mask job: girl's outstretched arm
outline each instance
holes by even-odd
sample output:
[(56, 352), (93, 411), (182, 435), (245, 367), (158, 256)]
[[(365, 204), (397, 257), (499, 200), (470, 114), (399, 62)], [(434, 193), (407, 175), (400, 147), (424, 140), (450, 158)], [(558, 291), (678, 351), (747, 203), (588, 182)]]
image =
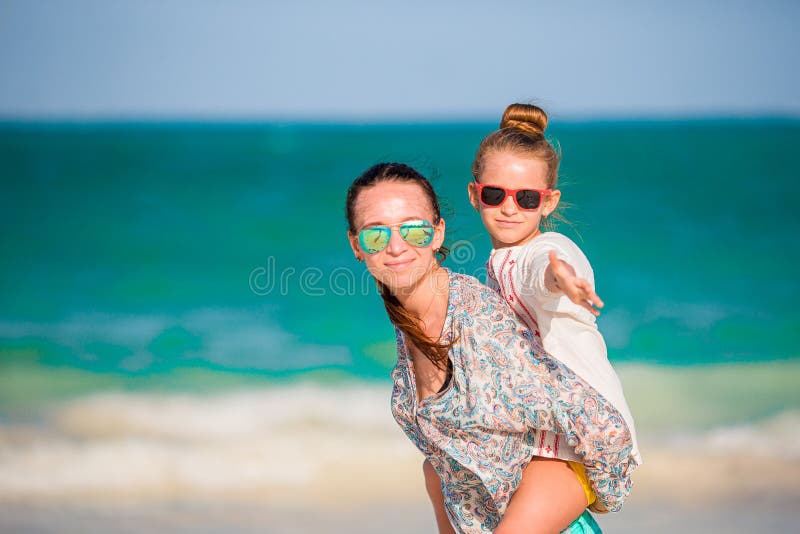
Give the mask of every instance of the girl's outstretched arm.
[(555, 459), (534, 457), (524, 470), (522, 481), (513, 496), (503, 517), (493, 534), (557, 534), (569, 526), (588, 507), (586, 494), (574, 471), (570, 468), (567, 462)]
[(549, 254), (549, 264), (544, 274), (545, 287), (552, 292), (562, 292), (575, 303), (587, 309), (596, 316), (600, 314), (594, 306), (601, 308), (605, 305), (595, 292), (590, 282), (576, 276), (574, 268), (568, 263), (558, 258), (555, 251), (551, 250)]
[(433, 506), (439, 534), (456, 534), (445, 511), (443, 494), (441, 487), (441, 480), (433, 467), (427, 459), (423, 464), (423, 471), (425, 479), (425, 483), (428, 494)]

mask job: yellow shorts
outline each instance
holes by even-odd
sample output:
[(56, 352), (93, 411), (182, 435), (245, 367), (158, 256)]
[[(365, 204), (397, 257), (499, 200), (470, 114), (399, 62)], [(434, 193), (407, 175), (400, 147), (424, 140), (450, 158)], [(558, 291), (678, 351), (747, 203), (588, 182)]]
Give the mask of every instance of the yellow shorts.
[(587, 478), (584, 466), (580, 462), (567, 461), (568, 465), (575, 473), (579, 481), (582, 486), (587, 498), (587, 507), (595, 502), (596, 497)]

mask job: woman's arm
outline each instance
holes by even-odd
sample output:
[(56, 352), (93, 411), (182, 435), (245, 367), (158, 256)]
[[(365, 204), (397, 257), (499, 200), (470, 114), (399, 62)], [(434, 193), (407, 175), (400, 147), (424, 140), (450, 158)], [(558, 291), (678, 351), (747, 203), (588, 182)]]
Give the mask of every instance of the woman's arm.
[(426, 488), (434, 509), (435, 516), (439, 534), (456, 534), (445, 511), (443, 494), (441, 487), (441, 480), (433, 467), (429, 461), (425, 460), (423, 464), (423, 470)]
[(534, 457), (524, 470), (522, 480), (514, 494), (503, 517), (493, 534), (556, 534), (567, 528), (587, 507), (586, 494), (575, 473), (565, 461), (547, 458)]

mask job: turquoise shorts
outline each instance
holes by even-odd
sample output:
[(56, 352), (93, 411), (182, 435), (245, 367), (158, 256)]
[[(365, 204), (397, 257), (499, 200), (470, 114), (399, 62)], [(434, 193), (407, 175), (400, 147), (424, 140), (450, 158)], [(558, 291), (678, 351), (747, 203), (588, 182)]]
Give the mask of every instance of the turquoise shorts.
[(585, 510), (581, 515), (562, 532), (562, 534), (601, 534), (602, 530), (588, 510)]

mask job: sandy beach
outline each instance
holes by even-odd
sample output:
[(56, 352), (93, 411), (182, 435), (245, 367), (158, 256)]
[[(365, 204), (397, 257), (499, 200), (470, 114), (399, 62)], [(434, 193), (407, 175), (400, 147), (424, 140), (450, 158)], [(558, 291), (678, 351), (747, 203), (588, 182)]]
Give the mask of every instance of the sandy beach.
[[(89, 508), (0, 507), (0, 531), (19, 533), (99, 533), (104, 532), (135, 533), (149, 531), (184, 533), (221, 533), (225, 532), (290, 534), (313, 533), (341, 533), (364, 534), (376, 532), (399, 533), (435, 533), (435, 527), (424, 505), (404, 505), (332, 510), (276, 509), (261, 507), (224, 506), (194, 503), (165, 506)], [(796, 506), (797, 496), (792, 500), (742, 503), (734, 502), (711, 508), (701, 508), (677, 506), (660, 508), (631, 505), (624, 513), (598, 520), (605, 532), (625, 534), (645, 531), (658, 533), (683, 532), (688, 534), (715, 532), (741, 533), (793, 531), (797, 524), (798, 512), (790, 509)]]
[[(298, 534), (306, 533), (363, 534), (376, 532), (397, 533), (435, 533), (435, 526), (427, 502), (365, 503), (316, 508), (210, 502), (193, 502), (107, 505), (45, 504), (0, 505), (0, 533), (135, 533), (147, 531), (183, 533), (255, 533)], [(597, 517), (605, 532), (627, 534), (642, 532), (667, 533), (677, 532), (692, 533), (723, 532), (739, 534), (758, 532), (792, 532), (800, 518), (797, 506), (800, 491), (789, 494), (757, 495), (747, 499), (732, 499), (726, 502), (692, 503), (664, 501), (660, 503), (647, 502), (633, 496), (622, 513)]]
[[(266, 532), (280, 534), (310, 533), (435, 532), (433, 519), (423, 491), (418, 459), (411, 450), (382, 465), (382, 476), (369, 465), (331, 470), (324, 477), (325, 482), (307, 487), (241, 494), (196, 495), (192, 498), (151, 494), (118, 496), (85, 495), (80, 499), (65, 497), (35, 500), (7, 500), (0, 505), (0, 532), (30, 533), (95, 532), (133, 532), (152, 531), (187, 533)], [(800, 462), (755, 457), (748, 459), (733, 455), (694, 457), (675, 452), (655, 452), (651, 447), (648, 462), (635, 474), (635, 487), (622, 512), (597, 517), (605, 532), (617, 533), (652, 532), (711, 532), (748, 533), (762, 531), (791, 531), (800, 519)]]

